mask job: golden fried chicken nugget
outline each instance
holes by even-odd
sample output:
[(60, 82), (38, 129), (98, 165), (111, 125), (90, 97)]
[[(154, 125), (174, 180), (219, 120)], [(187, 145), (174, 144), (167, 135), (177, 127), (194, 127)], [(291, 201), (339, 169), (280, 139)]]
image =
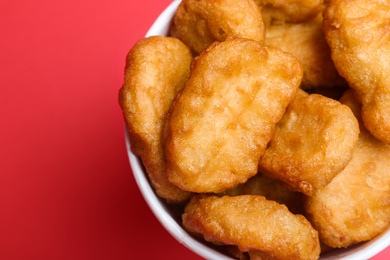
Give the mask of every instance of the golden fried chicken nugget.
[(195, 59), (191, 66), (191, 75), (183, 90), (173, 102), (167, 122), (164, 128), (165, 148), (167, 163), (167, 175), (170, 181), (185, 190), (202, 193), (209, 192), (219, 193), (243, 183), (256, 174), (258, 161), (265, 150), (267, 144), (271, 138), (276, 124), (282, 117), (287, 106), (293, 99), (301, 81), (302, 75), (301, 67), (295, 57), (278, 49), (264, 46), (257, 41), (237, 38), (230, 38), (221, 43), (214, 43)]
[(303, 68), (303, 77), (301, 85), (301, 88), (306, 89), (311, 89), (321, 87), (338, 87), (338, 88), (347, 86), (346, 82), (338, 73), (334, 65), (330, 55), (330, 50), (323, 33), (322, 28), (322, 13), (313, 19), (300, 23), (286, 23), (266, 26), (266, 37), (265, 44), (277, 47), (296, 56)]
[(275, 178), (280, 180), (287, 184), (292, 190), (298, 191), (310, 196), (316, 190), (320, 189), (329, 183), (339, 172), (343, 170), (351, 159), (352, 155), (353, 149), (358, 139), (359, 131), (359, 126), (357, 120), (348, 106), (343, 105), (338, 101), (316, 94), (309, 95), (301, 89), (293, 102), (289, 105), (286, 112), (281, 121), (277, 124), (275, 132), (264, 155), (260, 160), (259, 165), (259, 171), (271, 178)]
[(316, 16), (322, 10), (323, 6), (323, 0), (254, 0), (260, 8), (263, 15), (263, 18), (266, 24), (271, 24), (288, 22), (297, 23), (306, 21)]
[(183, 0), (179, 6), (174, 17), (171, 29), (171, 35), (180, 39), (196, 53), (198, 54), (215, 41), (224, 41), (228, 36), (246, 38), (256, 40), (263, 43), (265, 35), (264, 26), (260, 9), (252, 0)]
[(384, 143), (376, 139), (367, 131), (362, 130), (358, 141), (354, 151), (352, 159), (345, 169), (334, 178), (332, 182), (322, 189), (314, 192), (313, 196), (306, 198), (305, 205), (308, 218), (319, 233), (321, 241), (331, 247), (337, 248), (349, 246), (363, 241), (370, 240), (387, 229), (390, 225), (390, 145)]
[(269, 178), (258, 172), (254, 177), (250, 178), (247, 182), (239, 185), (233, 189), (218, 195), (236, 196), (241, 195), (261, 195), (267, 198), (266, 199), (275, 201), (281, 204), (286, 205), (291, 212), (295, 214), (304, 214), (303, 200), (302, 202), (303, 197), (302, 193), (292, 191), (284, 187), (283, 183), (278, 180)]
[(182, 217), (184, 226), (189, 232), (197, 234), (202, 234), (207, 241), (218, 244), (237, 245), (241, 251), (250, 253), (254, 250), (262, 251), (264, 254), (277, 259), (318, 259), (320, 251), (320, 246), (317, 232), (311, 225), (307, 219), (301, 215), (295, 215), (288, 211), (287, 207), (279, 204), (273, 201), (266, 200), (265, 197), (256, 195), (244, 195), (235, 197), (195, 196), (186, 207)]
[(165, 172), (165, 160), (161, 140), (161, 134), (163, 125), (168, 111), (173, 99), (178, 91), (183, 88), (185, 83), (189, 76), (192, 57), (191, 51), (180, 41), (174, 38), (159, 36), (153, 36), (138, 41), (128, 54), (126, 62), (124, 84), (119, 93), (119, 102), (121, 106), (130, 138), (131, 148), (134, 154), (140, 156), (150, 178), (150, 180), (158, 195), (166, 199), (170, 202), (181, 202), (189, 199), (190, 193), (182, 190), (168, 181)]
[(331, 55), (335, 65), (340, 74), (346, 79), (349, 84), (356, 92), (358, 99), (362, 104), (362, 118), (367, 129), (377, 138), (387, 143), (390, 143), (390, 70), (389, 62), (390, 58), (390, 1), (376, 0), (369, 1), (363, 0), (333, 0), (326, 8), (324, 14), (324, 24), (323, 28), (326, 36), (327, 41), (331, 49)]

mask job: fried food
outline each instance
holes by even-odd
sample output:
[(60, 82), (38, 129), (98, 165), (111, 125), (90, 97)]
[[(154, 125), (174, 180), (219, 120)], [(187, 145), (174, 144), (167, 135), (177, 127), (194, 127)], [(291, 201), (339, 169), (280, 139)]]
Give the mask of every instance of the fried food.
[(306, 89), (311, 89), (321, 87), (335, 87), (339, 88), (344, 87), (347, 85), (346, 81), (339, 75), (334, 65), (330, 55), (330, 50), (323, 33), (322, 28), (322, 15), (320, 14), (313, 19), (300, 23), (286, 23), (266, 26), (266, 37), (265, 44), (277, 47), (296, 56), (303, 68), (303, 77), (301, 85), (301, 88)]
[(256, 40), (262, 43), (264, 42), (265, 32), (261, 12), (257, 5), (251, 0), (183, 0), (176, 11), (171, 29), (171, 35), (181, 40), (197, 54), (198, 54), (215, 41), (224, 41), (228, 36), (246, 38)]
[(302, 90), (300, 90), (294, 100), (288, 107), (286, 112), (281, 121), (277, 124), (275, 132), (270, 142), (264, 155), (260, 160), (259, 165), (259, 171), (271, 178), (276, 178), (287, 184), (290, 189), (301, 192), (310, 196), (316, 190), (320, 189), (329, 183), (339, 172), (343, 170), (351, 159), (352, 155), (353, 149), (358, 139), (359, 131), (359, 126), (357, 121), (350, 108), (337, 101), (315, 94), (310, 95)]
[(150, 178), (150, 180), (158, 195), (170, 202), (181, 202), (189, 199), (190, 193), (182, 190), (169, 182), (165, 174), (165, 162), (164, 153), (162, 148), (161, 137), (162, 128), (168, 111), (173, 99), (178, 91), (183, 88), (185, 83), (189, 76), (192, 57), (190, 50), (178, 39), (160, 36), (155, 36), (139, 40), (127, 55), (124, 84), (119, 93), (119, 102), (121, 106), (129, 135), (132, 152), (136, 155), (140, 156)]
[(390, 143), (390, 70), (389, 62), (390, 58), (390, 2), (381, 0), (365, 1), (367, 0), (333, 0), (326, 8), (324, 14), (324, 30), (327, 41), (331, 49), (332, 58), (336, 67), (339, 72), (356, 92), (358, 99), (362, 104), (362, 117), (366, 128), (377, 138), (387, 143)]
[(305, 205), (308, 218), (315, 228), (319, 233), (321, 241), (331, 247), (337, 248), (346, 247), (363, 241), (370, 240), (387, 229), (390, 225), (390, 146), (376, 139), (367, 131), (362, 130), (358, 141), (354, 151), (352, 159), (345, 169), (334, 178), (332, 182), (322, 189), (318, 191), (314, 192), (313, 196), (306, 198)]
[(218, 244), (237, 245), (241, 251), (250, 253), (254, 250), (262, 251), (263, 254), (278, 259), (317, 259), (320, 252), (320, 248), (318, 235), (306, 218), (301, 215), (295, 215), (288, 211), (287, 207), (279, 204), (273, 201), (266, 200), (264, 196), (250, 195), (241, 195), (243, 196), (229, 197), (203, 196), (201, 197), (195, 196), (186, 207), (182, 217), (184, 226), (190, 233), (202, 234), (207, 241)]
[(326, 187), (322, 190), (316, 192), (314, 196), (305, 199), (305, 206), (309, 214), (309, 218), (320, 233), (321, 240), (325, 242), (330, 246), (335, 248), (344, 247), (368, 240), (374, 237), (390, 226), (390, 219), (389, 215), (390, 207), (390, 177), (388, 173), (390, 166), (390, 146), (374, 138), (364, 127), (361, 117), (361, 104), (357, 101), (354, 89), (348, 89), (340, 99), (340, 102), (350, 107), (360, 124), (361, 132), (360, 137), (351, 161), (347, 167)]
[(167, 161), (167, 175), (170, 181), (185, 190), (200, 193), (211, 192), (218, 193), (230, 189), (246, 181), (257, 173), (257, 164), (271, 138), (276, 124), (282, 117), (287, 106), (293, 99), (301, 81), (302, 75), (301, 67), (295, 57), (278, 49), (264, 46), (257, 41), (237, 38), (230, 38), (221, 43), (214, 43), (195, 59), (191, 66), (191, 75), (183, 90), (173, 102), (164, 132), (166, 157)]
[(323, 0), (254, 0), (260, 8), (263, 15), (263, 19), (267, 25), (272, 24), (288, 22), (296, 23), (303, 22), (315, 17), (323, 8)]
[(303, 196), (300, 192), (294, 192), (284, 187), (283, 183), (278, 180), (269, 178), (258, 172), (254, 177), (250, 178), (247, 182), (239, 185), (233, 189), (225, 192), (220, 195), (232, 196), (245, 195), (260, 195), (264, 196), (268, 200), (272, 200), (282, 204), (286, 205), (290, 211), (295, 214), (304, 214), (303, 201), (302, 202)]

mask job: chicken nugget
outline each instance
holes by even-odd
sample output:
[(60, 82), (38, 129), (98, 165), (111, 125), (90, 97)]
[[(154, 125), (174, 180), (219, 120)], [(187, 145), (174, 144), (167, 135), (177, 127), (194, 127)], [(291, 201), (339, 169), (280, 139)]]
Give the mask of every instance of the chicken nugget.
[(182, 190), (169, 182), (165, 174), (165, 160), (162, 146), (161, 137), (162, 128), (168, 111), (173, 99), (178, 91), (183, 88), (185, 83), (189, 76), (192, 57), (191, 50), (180, 41), (174, 38), (159, 36), (153, 36), (138, 41), (130, 51), (127, 57), (125, 71), (124, 84), (119, 93), (119, 100), (123, 113), (127, 129), (129, 134), (132, 152), (136, 155), (140, 156), (149, 176), (151, 183), (159, 196), (166, 199), (170, 202), (181, 202), (189, 199), (190, 193)]
[(264, 46), (257, 41), (237, 38), (230, 38), (223, 42), (214, 43), (195, 59), (191, 66), (191, 75), (183, 90), (173, 102), (166, 125), (164, 129), (165, 149), (167, 164), (167, 175), (170, 181), (185, 190), (202, 193), (209, 192), (219, 193), (232, 188), (245, 181), (256, 174), (258, 161), (265, 150), (267, 144), (271, 138), (276, 124), (282, 117), (287, 106), (293, 99), (301, 81), (302, 75), (302, 69), (295, 57), (278, 49)]
[(241, 251), (250, 253), (255, 250), (261, 251), (263, 254), (276, 259), (318, 259), (320, 251), (320, 246), (317, 232), (311, 225), (307, 219), (301, 215), (295, 215), (288, 211), (287, 207), (279, 204), (273, 201), (266, 200), (265, 197), (256, 195), (244, 195), (235, 197), (195, 196), (186, 207), (182, 217), (184, 226), (189, 232), (197, 234), (202, 234), (207, 241), (218, 244), (237, 245)]
[(292, 191), (284, 187), (283, 183), (278, 180), (269, 178), (258, 172), (254, 177), (250, 178), (247, 182), (239, 185), (233, 189), (225, 192), (219, 195), (235, 196), (242, 195), (261, 195), (267, 198), (266, 199), (275, 201), (281, 204), (286, 205), (291, 212), (295, 214), (304, 214), (303, 200), (302, 202), (303, 197), (302, 193)]
[(229, 36), (245, 38), (256, 40), (263, 43), (265, 35), (264, 26), (260, 9), (252, 0), (183, 0), (179, 6), (175, 14), (170, 32), (172, 36), (180, 39), (197, 54), (207, 47), (215, 41), (223, 41)]
[(318, 14), (315, 18), (298, 24), (290, 23), (286, 23), (274, 25), (270, 25), (266, 27), (266, 37), (265, 44), (281, 48), (281, 49), (290, 53), (297, 57), (303, 68), (303, 77), (301, 85), (301, 89), (311, 89), (321, 87), (335, 87), (339, 88), (346, 87), (347, 85), (346, 81), (339, 75), (334, 65), (330, 55), (330, 49), (325, 39), (322, 29), (322, 14)]
[(359, 131), (359, 125), (350, 108), (335, 100), (316, 94), (308, 94), (302, 90), (300, 90), (293, 102), (289, 105), (286, 112), (281, 121), (277, 124), (275, 132), (264, 155), (260, 160), (259, 165), (259, 171), (271, 178), (275, 178), (280, 180), (287, 184), (292, 190), (298, 191), (310, 196), (316, 190), (320, 189), (329, 183), (339, 172), (343, 170), (351, 159), (352, 155), (353, 149), (358, 139)]
[(369, 1), (363, 0), (333, 0), (326, 8), (324, 14), (324, 23), (323, 27), (327, 41), (331, 49), (331, 55), (335, 65), (341, 76), (345, 78), (349, 84), (356, 92), (358, 99), (362, 104), (362, 116), (365, 127), (377, 138), (385, 142), (390, 144), (390, 70), (389, 62), (390, 58), (390, 1), (376, 0)]
[(280, 23), (288, 22), (295, 23), (303, 22), (315, 17), (322, 10), (323, 6), (323, 0), (254, 0), (260, 8), (263, 15), (263, 19), (266, 25)]
[(313, 196), (306, 198), (305, 205), (308, 218), (319, 233), (321, 241), (331, 247), (337, 248), (346, 247), (363, 241), (370, 240), (387, 229), (390, 225), (390, 146), (375, 138), (367, 131), (362, 130), (358, 141), (354, 151), (352, 159), (345, 169), (334, 178), (332, 182), (322, 189), (314, 192)]

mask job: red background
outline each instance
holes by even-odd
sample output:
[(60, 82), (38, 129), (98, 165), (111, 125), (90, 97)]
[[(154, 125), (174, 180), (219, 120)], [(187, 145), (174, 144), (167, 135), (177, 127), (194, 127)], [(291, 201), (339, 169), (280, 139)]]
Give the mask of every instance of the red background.
[[(201, 259), (170, 236), (151, 213), (140, 193), (131, 172), (125, 148), (122, 116), (117, 100), (117, 94), (123, 80), (123, 71), (126, 54), (138, 39), (142, 38), (162, 10), (168, 6), (171, 0), (113, 0), (109, 1), (95, 0), (34, 0), (1, 0), (0, 5), (0, 215), (0, 259)], [(372, 259), (378, 260), (390, 258), (389, 248)]]

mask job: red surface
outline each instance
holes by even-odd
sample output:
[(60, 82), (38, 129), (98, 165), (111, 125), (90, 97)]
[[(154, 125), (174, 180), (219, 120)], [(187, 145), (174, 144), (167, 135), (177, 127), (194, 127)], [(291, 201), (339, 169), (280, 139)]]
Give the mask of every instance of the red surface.
[[(133, 0), (91, 1), (83, 0), (51, 1), (1, 0), (0, 5), (0, 156), (0, 259), (187, 259), (202, 259), (180, 244), (166, 232), (149, 210), (136, 185), (130, 169), (125, 148), (122, 117), (117, 100), (117, 93), (122, 84), (125, 55), (138, 39), (142, 38), (156, 17), (172, 1), (168, 0)], [(378, 260), (390, 258), (390, 248), (372, 259)]]

